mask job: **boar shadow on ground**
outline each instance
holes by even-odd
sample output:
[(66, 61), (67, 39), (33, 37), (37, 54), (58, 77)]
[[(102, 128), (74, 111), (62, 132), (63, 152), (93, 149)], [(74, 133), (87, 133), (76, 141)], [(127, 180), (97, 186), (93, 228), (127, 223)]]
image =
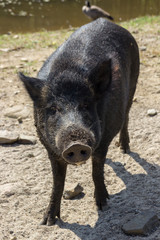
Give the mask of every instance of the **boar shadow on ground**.
[[(113, 202), (117, 199), (116, 198), (120, 201), (126, 202), (126, 204), (130, 210), (136, 213), (137, 210), (140, 211), (147, 206), (147, 208), (152, 208), (150, 209), (154, 210), (154, 207), (159, 207), (158, 201), (159, 197), (158, 198), (159, 192), (159, 180), (158, 180), (160, 176), (160, 166), (158, 165), (149, 163), (146, 159), (140, 157), (138, 153), (132, 152), (131, 151), (128, 155), (145, 170), (146, 173), (143, 173), (133, 174), (126, 170), (125, 165), (120, 162), (114, 162), (110, 160), (112, 159), (106, 159), (106, 164), (112, 167), (112, 168), (116, 174), (124, 183), (126, 187), (127, 188), (113, 195), (110, 195), (111, 200), (109, 201)], [(155, 201), (153, 203), (153, 195), (157, 197)], [(131, 166), (132, 171), (137, 169), (136, 168), (136, 167)]]
[[(152, 203), (152, 194), (156, 192), (158, 187), (158, 179), (157, 182), (157, 188), (155, 185), (149, 184), (151, 179), (153, 179), (157, 176), (160, 171), (160, 167), (156, 165), (149, 164), (144, 158), (141, 158), (138, 154), (134, 152), (130, 152), (129, 155), (131, 157), (146, 171), (146, 173), (138, 174), (132, 174), (127, 171), (124, 166), (121, 162), (114, 162), (110, 159), (106, 158), (106, 164), (112, 167), (117, 176), (126, 184), (126, 188), (118, 193), (110, 195), (110, 200), (108, 203), (108, 210), (104, 211), (105, 212), (98, 211), (98, 218), (93, 228), (88, 224), (84, 225), (76, 223), (72, 223), (64, 222), (60, 219), (57, 223), (60, 227), (64, 229), (68, 229), (75, 233), (81, 240), (92, 239), (86, 237), (94, 235), (101, 224), (105, 224), (104, 225), (106, 235), (109, 230), (112, 220), (110, 221), (111, 218), (116, 219), (119, 223), (119, 228), (121, 228), (121, 224), (128, 213), (136, 214), (136, 213), (141, 211), (146, 205), (153, 210), (158, 206), (158, 197), (156, 202)], [(105, 178), (107, 178), (107, 172), (105, 172)], [(139, 197), (141, 198), (139, 202)]]
[[(148, 162), (143, 158), (140, 157), (138, 153), (132, 152), (131, 151), (128, 155), (143, 168), (146, 172), (146, 174), (142, 173), (138, 174), (132, 174), (126, 170), (126, 169), (122, 163), (120, 162), (112, 162), (112, 160), (107, 158), (106, 160), (106, 164), (112, 167), (112, 168), (118, 177), (125, 183), (126, 187), (125, 191), (126, 189), (127, 191), (131, 190), (129, 188), (134, 186), (133, 183), (136, 183), (136, 179), (137, 181), (142, 178), (144, 179), (144, 183), (146, 180), (150, 180), (147, 178), (154, 178), (156, 174), (160, 169), (160, 168), (158, 165), (154, 164), (154, 165)], [(143, 188), (142, 184), (141, 187)], [(122, 191), (124, 191), (123, 189)]]

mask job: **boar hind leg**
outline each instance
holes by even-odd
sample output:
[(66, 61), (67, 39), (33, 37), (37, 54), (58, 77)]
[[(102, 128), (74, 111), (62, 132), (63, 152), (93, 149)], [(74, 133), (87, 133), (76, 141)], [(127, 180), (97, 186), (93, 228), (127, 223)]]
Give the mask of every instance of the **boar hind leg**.
[(65, 163), (58, 161), (52, 159), (54, 158), (50, 157), (52, 169), (53, 175), (53, 185), (52, 192), (49, 204), (45, 214), (44, 215), (43, 220), (41, 223), (41, 225), (46, 225), (50, 226), (55, 224), (56, 218), (56, 217), (60, 218), (60, 208), (61, 200), (64, 188), (64, 183), (66, 174), (66, 170), (67, 166)]
[(124, 123), (120, 132), (119, 143), (120, 147), (124, 153), (128, 153), (130, 150), (129, 144), (130, 140), (129, 140), (128, 125), (129, 118), (128, 116), (128, 112), (127, 115), (126, 115)]
[(94, 155), (92, 158), (92, 175), (95, 187), (95, 191), (94, 195), (95, 195), (96, 204), (99, 210), (105, 210), (106, 204), (107, 206), (107, 202), (106, 198), (109, 198), (108, 191), (107, 193), (106, 187), (104, 183), (104, 165), (106, 157), (106, 155), (103, 157), (99, 157)]
[(128, 153), (130, 152), (129, 141), (130, 143), (128, 129), (129, 116), (129, 112), (132, 104), (133, 98), (135, 91), (135, 87), (134, 87), (131, 92), (130, 95), (128, 105), (126, 111), (126, 113), (123, 125), (122, 126), (120, 133), (119, 141), (119, 145), (123, 152), (124, 153)]

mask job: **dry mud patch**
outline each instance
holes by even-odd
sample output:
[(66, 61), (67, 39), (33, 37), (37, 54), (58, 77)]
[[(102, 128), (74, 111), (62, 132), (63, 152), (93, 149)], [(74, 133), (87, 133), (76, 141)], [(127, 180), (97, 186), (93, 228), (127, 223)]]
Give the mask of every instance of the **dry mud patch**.
[[(66, 180), (66, 184), (79, 183), (83, 186), (84, 190), (82, 195), (78, 198), (73, 200), (68, 200), (62, 199), (61, 214), (63, 222), (58, 221), (56, 225), (51, 227), (41, 226), (39, 224), (49, 200), (52, 184), (52, 177), (50, 165), (46, 151), (38, 140), (36, 145), (27, 145), (17, 144), (0, 146), (0, 219), (0, 239), (6, 240), (10, 239), (53, 240), (69, 239), (95, 240), (99, 239), (104, 240), (128, 240), (132, 239), (137, 240), (141, 239), (156, 240), (160, 240), (160, 228), (148, 236), (144, 237), (136, 236), (127, 236), (122, 232), (121, 227), (128, 219), (146, 209), (152, 209), (160, 216), (160, 36), (157, 25), (153, 25), (143, 29), (130, 29), (139, 44), (141, 56), (141, 68), (140, 75), (134, 102), (130, 114), (130, 122), (129, 126), (131, 154), (122, 154), (115, 144), (117, 136), (111, 144), (106, 160), (105, 169), (105, 182), (111, 198), (108, 202), (108, 210), (104, 212), (97, 212), (93, 196), (93, 184), (91, 176), (91, 160), (85, 165), (77, 167), (69, 166)], [(35, 50), (20, 49), (17, 51), (2, 53), (0, 57), (1, 74), (0, 81), (0, 108), (1, 114), (0, 125), (0, 129), (36, 136), (33, 120), (32, 103), (16, 75), (17, 69), (27, 70), (31, 74), (35, 76), (35, 69), (39, 69), (43, 60), (47, 58), (52, 51), (50, 48)], [(20, 123), (15, 119), (5, 117), (6, 108), (7, 109), (19, 105), (29, 108), (29, 116)], [(153, 108), (157, 111), (157, 115), (150, 117), (146, 114), (148, 110)], [(26, 63), (25, 58), (29, 61), (34, 62), (33, 66)]]

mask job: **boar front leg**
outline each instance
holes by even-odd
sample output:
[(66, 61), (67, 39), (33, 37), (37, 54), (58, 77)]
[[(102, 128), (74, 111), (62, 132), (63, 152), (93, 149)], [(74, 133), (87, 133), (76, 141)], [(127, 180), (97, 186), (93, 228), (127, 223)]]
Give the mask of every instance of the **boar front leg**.
[(60, 218), (60, 208), (61, 200), (64, 188), (64, 183), (66, 174), (67, 164), (64, 163), (63, 160), (59, 160), (58, 157), (51, 155), (49, 155), (49, 156), (51, 163), (52, 170), (53, 176), (53, 183), (52, 192), (50, 200), (50, 202), (47, 209), (42, 222), (41, 223), (42, 225), (46, 225), (50, 226), (55, 224), (56, 218), (56, 217)]
[(94, 194), (96, 202), (96, 204), (99, 210), (105, 210), (106, 204), (107, 206), (107, 200), (105, 199), (110, 197), (109, 196), (106, 187), (104, 183), (104, 165), (106, 157), (99, 156), (94, 155), (92, 158), (92, 175), (95, 187), (95, 191)]

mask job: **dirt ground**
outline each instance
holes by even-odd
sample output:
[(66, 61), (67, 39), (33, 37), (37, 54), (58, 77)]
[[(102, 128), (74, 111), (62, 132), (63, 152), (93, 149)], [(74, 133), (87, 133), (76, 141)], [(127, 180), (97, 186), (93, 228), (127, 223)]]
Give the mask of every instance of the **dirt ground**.
[[(108, 210), (104, 212), (97, 212), (93, 196), (93, 184), (91, 174), (91, 162), (90, 160), (84, 165), (76, 167), (72, 165), (68, 167), (65, 189), (67, 189), (67, 185), (79, 183), (84, 187), (83, 194), (75, 199), (69, 200), (62, 199), (61, 212), (62, 221), (58, 221), (55, 226), (48, 227), (39, 225), (46, 207), (49, 201), (52, 184), (52, 177), (50, 163), (48, 159), (46, 151), (37, 139), (37, 143), (33, 145), (14, 144), (13, 145), (0, 145), (0, 240), (19, 240), (23, 239), (40, 240), (76, 240), (80, 239), (85, 240), (138, 240), (142, 239), (155, 240), (160, 240), (160, 227), (148, 236), (144, 237), (138, 236), (128, 236), (121, 230), (122, 225), (138, 213), (148, 209), (153, 210), (160, 216), (160, 26), (153, 24), (144, 28), (130, 29), (139, 44), (141, 57), (141, 67), (139, 81), (133, 105), (130, 114), (130, 121), (129, 128), (131, 153), (123, 155), (115, 144), (118, 135), (111, 144), (106, 160), (105, 169), (105, 181), (110, 197), (108, 201)], [(36, 76), (35, 69), (39, 70), (43, 61), (52, 53), (52, 47), (37, 50), (31, 49), (20, 49), (16, 51), (4, 52), (0, 53), (0, 64), (1, 68), (0, 85), (0, 110), (1, 114), (0, 123), (0, 130), (7, 130), (13, 132), (36, 136), (36, 131), (34, 126), (32, 108), (32, 103), (24, 89), (23, 85), (17, 78), (16, 71), (29, 71), (32, 76)], [(11, 118), (5, 116), (6, 111), (16, 106), (21, 106), (29, 110), (29, 116), (21, 121)], [(151, 117), (146, 114), (149, 109), (156, 109), (157, 115)], [(34, 66), (26, 63), (34, 61)]]

